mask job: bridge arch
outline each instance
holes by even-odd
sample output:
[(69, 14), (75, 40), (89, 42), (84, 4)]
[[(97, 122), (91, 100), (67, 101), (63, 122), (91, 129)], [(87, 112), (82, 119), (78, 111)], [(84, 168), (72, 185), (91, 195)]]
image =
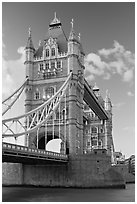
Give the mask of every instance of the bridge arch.
[[(62, 153), (68, 153), (69, 151), (67, 147), (67, 144), (65, 140), (64, 139), (63, 133), (62, 135), (61, 132), (59, 137), (59, 132), (54, 132), (54, 136), (53, 137), (53, 133), (52, 131), (48, 131), (46, 135), (46, 138), (45, 136), (45, 132), (40, 132), (38, 136), (38, 149), (42, 149), (45, 150), (45, 142), (46, 144), (46, 145), (51, 141), (55, 139), (61, 139), (60, 150)], [(37, 147), (37, 135), (36, 137), (35, 135), (34, 142), (35, 147)]]

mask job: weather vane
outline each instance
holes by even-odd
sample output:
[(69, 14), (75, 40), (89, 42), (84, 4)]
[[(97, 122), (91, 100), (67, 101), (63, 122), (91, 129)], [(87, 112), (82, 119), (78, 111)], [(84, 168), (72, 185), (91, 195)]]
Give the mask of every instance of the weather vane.
[(74, 22), (72, 18), (71, 23), (73, 29)]
[(31, 27), (29, 27), (29, 32), (28, 30), (29, 34), (29, 37), (31, 37)]

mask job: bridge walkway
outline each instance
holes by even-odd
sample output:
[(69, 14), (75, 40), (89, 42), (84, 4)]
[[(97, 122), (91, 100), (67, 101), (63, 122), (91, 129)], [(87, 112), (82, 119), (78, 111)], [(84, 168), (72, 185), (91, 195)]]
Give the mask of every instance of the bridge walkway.
[(68, 161), (68, 156), (64, 154), (48, 151), (43, 150), (41, 149), (37, 149), (31, 148), (24, 146), (12, 144), (3, 142), (2, 145), (2, 162), (22, 163), (29, 164), (53, 164), (67, 163)]

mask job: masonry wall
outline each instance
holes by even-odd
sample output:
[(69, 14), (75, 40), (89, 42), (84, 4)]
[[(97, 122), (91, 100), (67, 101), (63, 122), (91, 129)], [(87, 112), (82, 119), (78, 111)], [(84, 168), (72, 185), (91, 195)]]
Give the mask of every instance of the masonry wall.
[(23, 181), (23, 171), (22, 164), (16, 163), (2, 163), (2, 184), (7, 185), (22, 185)]
[(122, 175), (126, 182), (127, 183), (135, 183), (135, 175), (133, 175), (133, 174), (129, 172), (128, 165), (121, 164), (119, 165), (113, 166), (113, 169), (118, 172)]
[[(20, 185), (20, 184), (24, 185), (45, 186), (50, 187), (48, 186), (61, 187), (80, 187), (84, 188), (97, 187), (125, 187), (125, 183), (123, 178), (120, 173), (111, 168), (110, 161), (110, 157), (103, 155), (86, 154), (84, 155), (78, 155), (72, 156), (69, 158), (69, 162), (68, 164), (64, 164), (58, 165), (60, 164), (52, 165), (22, 165), (22, 171), (20, 171), (20, 165), (18, 166), (19, 168), (19, 173), (17, 178), (17, 173), (12, 167), (13, 173), (11, 170), (10, 174), (7, 174), (7, 170), (3, 175), (4, 176), (3, 180), (3, 184), (9, 185), (13, 184)], [(9, 178), (9, 182), (8, 184), (8, 180)], [(23, 172), (23, 174), (20, 173)]]

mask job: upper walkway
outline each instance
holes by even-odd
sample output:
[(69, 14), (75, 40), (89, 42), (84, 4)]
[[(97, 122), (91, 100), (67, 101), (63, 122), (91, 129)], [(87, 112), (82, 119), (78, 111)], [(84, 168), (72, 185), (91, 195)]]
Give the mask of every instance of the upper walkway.
[(106, 111), (99, 102), (99, 101), (93, 92), (93, 91), (90, 87), (86, 80), (84, 78), (84, 100), (94, 112), (101, 120), (107, 120), (108, 118), (108, 113)]

